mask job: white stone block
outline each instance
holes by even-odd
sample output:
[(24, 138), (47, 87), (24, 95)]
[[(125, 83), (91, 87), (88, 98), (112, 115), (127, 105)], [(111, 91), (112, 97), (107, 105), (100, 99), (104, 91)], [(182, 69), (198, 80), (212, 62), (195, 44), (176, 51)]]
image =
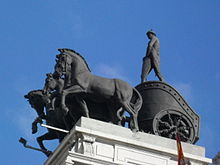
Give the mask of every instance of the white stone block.
[[(92, 165), (177, 165), (177, 156), (176, 141), (174, 140), (161, 137), (141, 132), (133, 133), (130, 129), (92, 119), (82, 117), (75, 126), (56, 149), (53, 154), (45, 163), (45, 165)], [(205, 158), (205, 149), (202, 147), (186, 143), (182, 143), (185, 158), (191, 162), (191, 165), (206, 165), (211, 163), (211, 159)]]

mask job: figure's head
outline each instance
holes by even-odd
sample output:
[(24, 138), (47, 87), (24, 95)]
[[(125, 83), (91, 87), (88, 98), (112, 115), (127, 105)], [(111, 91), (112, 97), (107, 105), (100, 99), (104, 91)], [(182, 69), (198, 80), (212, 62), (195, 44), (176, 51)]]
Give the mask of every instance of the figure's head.
[(47, 78), (45, 80), (45, 82), (44, 91), (48, 92), (52, 91), (56, 88), (57, 84), (57, 82), (55, 78), (54, 78), (52, 73), (50, 73), (46, 74)]
[(64, 80), (57, 75), (56, 72), (52, 74), (53, 73), (50, 73), (46, 74), (47, 78), (45, 79), (45, 83), (43, 91), (44, 91), (44, 94), (48, 95), (50, 92), (57, 91), (58, 93), (61, 92), (62, 88), (63, 90), (64, 84)]
[(148, 36), (149, 40), (150, 39), (154, 36), (156, 36), (156, 34), (152, 29), (150, 30), (145, 34)]

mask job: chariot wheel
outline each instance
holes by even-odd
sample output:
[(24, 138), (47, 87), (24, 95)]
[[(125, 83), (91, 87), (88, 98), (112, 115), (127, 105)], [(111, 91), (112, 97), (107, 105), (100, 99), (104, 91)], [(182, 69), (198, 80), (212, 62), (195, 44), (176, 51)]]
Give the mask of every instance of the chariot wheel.
[(157, 135), (168, 138), (172, 139), (176, 139), (176, 135), (177, 131), (180, 137), (181, 141), (189, 143), (194, 143), (196, 140), (195, 135), (195, 131), (193, 125), (193, 124), (185, 114), (180, 111), (171, 109), (167, 109), (167, 110), (160, 111), (154, 118), (153, 121), (153, 131), (155, 135)]

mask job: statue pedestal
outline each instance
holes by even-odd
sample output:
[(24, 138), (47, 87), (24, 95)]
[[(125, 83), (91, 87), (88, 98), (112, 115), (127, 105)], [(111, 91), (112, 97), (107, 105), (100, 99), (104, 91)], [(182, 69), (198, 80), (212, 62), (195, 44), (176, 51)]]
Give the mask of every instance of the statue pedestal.
[[(169, 139), (145, 133), (140, 132), (134, 133), (130, 130), (126, 128), (92, 119), (82, 117), (77, 123), (76, 125), (65, 138), (62, 142), (48, 159), (44, 165), (103, 165), (171, 165), (177, 165), (177, 152), (176, 141)], [(186, 143), (182, 143), (183, 150), (185, 158), (190, 161), (192, 165), (204, 165), (209, 164), (213, 161), (210, 159), (205, 157), (205, 148), (198, 146)]]

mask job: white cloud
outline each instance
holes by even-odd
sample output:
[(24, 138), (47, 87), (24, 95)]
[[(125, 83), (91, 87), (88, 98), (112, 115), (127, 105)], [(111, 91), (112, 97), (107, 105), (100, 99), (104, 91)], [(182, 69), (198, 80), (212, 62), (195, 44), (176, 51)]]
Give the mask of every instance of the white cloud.
[(15, 123), (20, 131), (21, 131), (21, 135), (26, 139), (29, 141), (35, 141), (35, 137), (33, 136), (31, 128), (32, 124), (32, 123), (37, 116), (35, 112), (34, 111), (31, 107), (26, 107), (23, 109), (18, 110), (16, 115)]
[(96, 75), (108, 78), (118, 78), (128, 82), (130, 82), (128, 78), (123, 74), (123, 71), (121, 67), (116, 65), (111, 66), (106, 64), (99, 64), (95, 67), (94, 71), (94, 75), (95, 73)]
[[(21, 133), (19, 133), (21, 137), (23, 137), (29, 141), (35, 141), (35, 137), (32, 133), (32, 128), (31, 130), (32, 124), (32, 123), (37, 116), (37, 114), (34, 109), (30, 106), (28, 101), (24, 98), (24, 95), (28, 93), (27, 91), (29, 91), (35, 87), (30, 86), (33, 85), (37, 86), (37, 84), (30, 79), (30, 78), (26, 76), (20, 75), (19, 78), (16, 79), (16, 81), (12, 82), (11, 89), (11, 93), (14, 93), (11, 99), (15, 99), (15, 104), (9, 104), (7, 109), (4, 112), (7, 117), (12, 119), (12, 120), (14, 127)], [(15, 110), (16, 108), (16, 112)]]

